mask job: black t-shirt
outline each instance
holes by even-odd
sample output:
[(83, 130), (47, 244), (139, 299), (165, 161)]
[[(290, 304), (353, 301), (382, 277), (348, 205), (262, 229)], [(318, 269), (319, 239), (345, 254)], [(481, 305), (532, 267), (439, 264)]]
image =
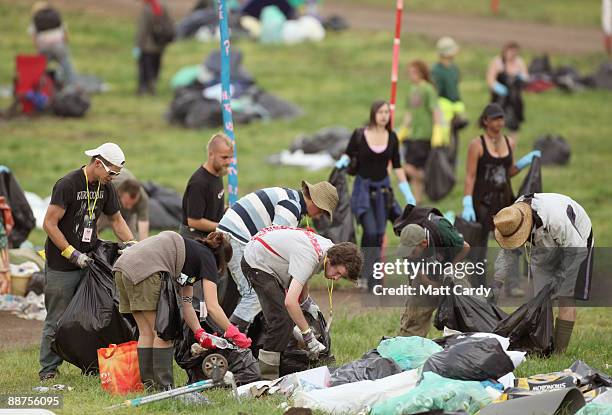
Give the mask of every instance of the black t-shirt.
[(189, 277), (183, 285), (192, 285), (197, 281), (204, 279), (208, 280), (217, 284), (220, 278), (218, 273), (216, 260), (212, 250), (201, 243), (191, 239), (183, 238), (185, 245), (185, 262), (181, 272)]
[(389, 132), (389, 137), (386, 149), (382, 153), (377, 153), (372, 150), (367, 143), (363, 128), (358, 128), (353, 133), (350, 139), (346, 152), (349, 157), (357, 157), (357, 174), (363, 178), (375, 181), (379, 181), (388, 176), (387, 170), (388, 162), (391, 161), (393, 168), (401, 168), (399, 149), (399, 141), (394, 131)]
[(215, 222), (219, 222), (224, 214), (225, 202), (223, 181), (221, 177), (213, 175), (204, 168), (200, 166), (191, 177), (188, 183), (183, 197), (182, 204), (183, 224), (188, 227), (187, 218), (199, 219), (204, 218)]
[[(85, 224), (85, 218), (88, 214), (88, 207), (87, 186), (83, 169), (81, 168), (67, 174), (55, 184), (52, 192), (50, 204), (59, 206), (65, 209), (65, 213), (58, 225), (59, 229), (70, 244), (82, 253), (86, 253), (94, 249), (97, 241), (97, 221), (101, 213), (110, 216), (119, 211), (120, 207), (116, 191), (111, 183), (105, 184), (100, 183), (99, 191), (98, 193), (98, 182), (88, 183), (89, 193), (89, 204), (94, 211), (93, 230), (90, 243), (82, 241)], [(66, 258), (62, 257), (60, 251), (51, 240), (47, 238), (45, 249), (48, 266), (54, 270), (63, 271), (69, 271), (79, 269), (70, 263)]]

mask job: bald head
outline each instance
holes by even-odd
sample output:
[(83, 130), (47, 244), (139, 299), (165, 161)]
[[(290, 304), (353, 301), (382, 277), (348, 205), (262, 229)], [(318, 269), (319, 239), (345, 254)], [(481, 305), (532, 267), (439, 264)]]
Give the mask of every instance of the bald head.
[(207, 145), (208, 155), (208, 159), (206, 163), (207, 169), (212, 173), (218, 176), (222, 176), (227, 174), (227, 170), (230, 165), (233, 158), (233, 152), (234, 148), (232, 143), (228, 136), (219, 132), (212, 136)]

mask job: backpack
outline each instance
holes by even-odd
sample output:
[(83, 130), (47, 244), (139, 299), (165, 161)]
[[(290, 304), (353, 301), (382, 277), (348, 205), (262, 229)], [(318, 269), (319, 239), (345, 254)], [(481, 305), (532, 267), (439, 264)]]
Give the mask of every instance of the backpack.
[(175, 39), (176, 35), (176, 31), (173, 20), (169, 14), (166, 9), (162, 9), (162, 14), (158, 16), (153, 13), (152, 22), (152, 36), (155, 43), (159, 46), (165, 46), (170, 43)]

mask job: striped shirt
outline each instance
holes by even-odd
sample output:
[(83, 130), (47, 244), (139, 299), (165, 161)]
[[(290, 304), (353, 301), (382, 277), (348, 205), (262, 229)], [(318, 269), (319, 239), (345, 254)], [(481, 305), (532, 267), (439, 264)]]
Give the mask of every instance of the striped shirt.
[(229, 233), (238, 240), (245, 244), (261, 229), (274, 225), (297, 227), (302, 217), (306, 212), (306, 205), (302, 193), (296, 190), (278, 187), (271, 187), (247, 194), (230, 207), (224, 214), (217, 227), (218, 231)]

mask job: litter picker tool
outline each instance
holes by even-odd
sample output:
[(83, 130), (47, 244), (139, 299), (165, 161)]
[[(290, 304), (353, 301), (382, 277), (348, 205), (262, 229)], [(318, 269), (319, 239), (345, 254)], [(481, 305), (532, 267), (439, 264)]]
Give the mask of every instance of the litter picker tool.
[(213, 378), (197, 382), (181, 387), (161, 392), (154, 394), (128, 400), (118, 404), (105, 408), (107, 410), (114, 410), (140, 406), (150, 403), (159, 401), (175, 397), (189, 393), (197, 392), (221, 386), (232, 386), (234, 396), (238, 399), (237, 389), (234, 377), (232, 372), (227, 371), (227, 360), (221, 355), (214, 353), (205, 358), (203, 364), (203, 369)]

